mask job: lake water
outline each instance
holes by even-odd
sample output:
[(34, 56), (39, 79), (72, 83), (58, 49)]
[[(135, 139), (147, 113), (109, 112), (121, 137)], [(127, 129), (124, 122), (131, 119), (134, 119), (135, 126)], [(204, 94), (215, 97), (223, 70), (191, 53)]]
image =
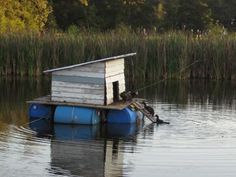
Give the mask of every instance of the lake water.
[(147, 119), (143, 125), (122, 125), (86, 126), (56, 125), (52, 126), (45, 120), (30, 123), (27, 114), (28, 105), (24, 101), (50, 93), (49, 79), (0, 79), (0, 176), (8, 177), (57, 176), (86, 176), (90, 177), (101, 176), (124, 176), (141, 177), (145, 176), (176, 177), (234, 177), (236, 173), (236, 83), (224, 82), (219, 83), (199, 81), (190, 82), (186, 81), (182, 82), (172, 81), (149, 88), (140, 93), (163, 119), (170, 122), (170, 125), (159, 125), (151, 124)]

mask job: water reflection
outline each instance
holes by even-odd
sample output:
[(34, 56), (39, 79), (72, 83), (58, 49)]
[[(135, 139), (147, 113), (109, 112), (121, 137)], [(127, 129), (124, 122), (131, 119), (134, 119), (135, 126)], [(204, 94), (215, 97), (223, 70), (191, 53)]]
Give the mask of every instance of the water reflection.
[[(78, 125), (52, 124), (47, 121), (48, 120), (42, 119), (38, 121), (30, 123), (30, 128), (38, 133), (36, 135), (40, 137), (44, 136), (48, 136), (51, 132), (53, 136), (51, 143), (51, 167), (49, 171), (50, 173), (58, 175), (83, 176), (91, 177), (96, 176), (123, 176), (123, 152), (126, 147), (124, 141), (129, 141), (129, 146), (134, 145), (136, 141), (136, 136), (138, 131), (143, 125), (129, 124), (121, 124), (97, 125), (93, 126), (83, 125)], [(130, 166), (125, 169), (132, 168), (132, 166)]]
[(162, 119), (172, 123), (164, 126), (149, 125), (147, 120), (144, 125), (136, 126), (132, 125), (119, 127), (119, 125), (93, 126), (88, 126), (52, 125), (44, 120), (29, 123), (27, 113), (28, 107), (25, 101), (49, 93), (49, 80), (45, 79), (12, 79), (0, 79), (0, 176), (48, 176), (117, 176), (133, 176), (137, 177), (148, 176), (191, 176), (218, 177), (225, 176), (234, 177), (236, 172), (235, 166), (236, 160), (236, 87), (234, 82), (192, 82), (186, 81), (182, 82), (174, 81), (163, 83), (140, 92), (141, 96), (145, 97)]
[(95, 139), (100, 136), (100, 131), (99, 133), (100, 126), (98, 125), (91, 126), (83, 125), (70, 125), (60, 124), (56, 124), (52, 127), (54, 127), (54, 139), (64, 141), (72, 141), (87, 140), (91, 140)]
[(51, 121), (44, 119), (40, 119), (30, 118), (29, 121), (29, 128), (34, 131), (36, 132), (38, 137), (44, 137), (51, 136), (53, 133), (52, 125)]
[(103, 176), (104, 172), (104, 167), (105, 145), (103, 142), (97, 141), (95, 139), (99, 133), (99, 127), (95, 126), (81, 126), (59, 125), (54, 125), (54, 137), (51, 143), (51, 164), (53, 173), (61, 173), (63, 171), (72, 175), (85, 176)]
[(164, 82), (153, 87), (150, 87), (142, 91), (141, 94), (151, 102), (158, 100), (160, 102), (165, 102), (171, 104), (186, 105), (199, 103), (197, 104), (204, 105), (208, 104), (217, 105), (224, 105), (224, 106), (236, 108), (236, 83), (232, 81), (226, 82), (220, 81), (216, 82), (212, 81), (197, 80), (195, 81), (170, 81)]
[(49, 90), (50, 86), (49, 79), (47, 78), (36, 78), (38, 79), (32, 78), (1, 78), (0, 76), (0, 121), (12, 125), (10, 124), (19, 125), (26, 124), (28, 121), (27, 113), (28, 109), (28, 104), (27, 106), (26, 101), (33, 99), (33, 98), (48, 94), (50, 89)]

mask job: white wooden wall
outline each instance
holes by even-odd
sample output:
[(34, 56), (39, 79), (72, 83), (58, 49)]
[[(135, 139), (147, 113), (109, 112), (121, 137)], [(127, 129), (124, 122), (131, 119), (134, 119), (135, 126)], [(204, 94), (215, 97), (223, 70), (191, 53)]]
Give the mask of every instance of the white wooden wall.
[(95, 104), (104, 105), (105, 93), (105, 63), (101, 62), (88, 65), (70, 69), (52, 72), (52, 76), (51, 95), (52, 101), (57, 101), (70, 102), (90, 104)]
[(105, 76), (106, 92), (106, 96), (107, 104), (111, 104), (113, 101), (113, 87), (112, 83), (118, 81), (119, 83), (119, 93), (125, 91), (125, 83), (124, 66), (124, 59), (122, 58), (123, 59), (112, 60), (105, 62)]

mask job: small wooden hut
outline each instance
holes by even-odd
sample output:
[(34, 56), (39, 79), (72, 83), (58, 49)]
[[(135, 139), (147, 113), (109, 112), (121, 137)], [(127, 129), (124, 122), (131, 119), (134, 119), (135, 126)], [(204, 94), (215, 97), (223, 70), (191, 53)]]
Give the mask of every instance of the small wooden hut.
[(58, 68), (47, 70), (43, 73), (52, 73), (51, 90), (51, 101), (68, 102), (86, 104), (107, 105), (117, 101), (120, 99), (119, 96), (125, 89), (125, 81), (124, 68), (125, 70), (124, 60), (125, 58), (136, 55), (136, 52), (107, 58), (106, 58), (74, 65)]

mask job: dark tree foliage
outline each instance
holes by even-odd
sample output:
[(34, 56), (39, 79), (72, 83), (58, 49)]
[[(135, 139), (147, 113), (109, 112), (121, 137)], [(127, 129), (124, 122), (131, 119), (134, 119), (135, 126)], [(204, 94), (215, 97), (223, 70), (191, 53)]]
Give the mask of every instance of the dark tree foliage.
[(74, 25), (76, 25), (80, 27), (91, 27), (91, 25), (98, 26), (99, 23), (98, 23), (96, 15), (97, 8), (93, 5), (86, 6), (83, 4), (78, 0), (54, 0), (52, 1), (53, 5), (54, 15), (56, 19), (56, 21), (60, 29), (66, 30), (69, 26)]
[[(211, 13), (206, 1), (200, 0), (194, 0), (190, 2), (189, 0), (177, 0), (179, 1), (175, 1), (176, 5), (172, 4), (174, 2), (170, 1), (169, 2), (169, 8), (166, 13), (170, 12), (172, 13), (165, 18), (166, 22), (170, 21), (170, 23), (174, 28), (181, 29), (195, 29), (204, 30), (211, 21), (212, 21), (211, 17)], [(168, 19), (169, 16), (172, 19)]]
[(210, 8), (211, 8), (212, 14), (213, 19), (219, 23), (225, 26), (226, 28), (234, 30), (236, 29), (236, 0), (207, 0), (208, 3)]
[(143, 28), (152, 29), (154, 28), (166, 30), (171, 29), (185, 29), (204, 30), (208, 28), (208, 26), (217, 23), (223, 25), (228, 28), (233, 29), (235, 28), (236, 10), (236, 0), (88, 0), (90, 1), (82, 0), (51, 0), (54, 12), (54, 16), (59, 27), (64, 30), (68, 29), (69, 26), (74, 25), (78, 26), (78, 27), (93, 28), (101, 30), (113, 29), (120, 25), (125, 25), (134, 28)]
[(124, 11), (123, 21), (126, 25), (130, 25), (132, 27), (137, 28), (141, 27), (146, 28), (151, 28), (158, 25), (158, 19), (157, 15), (156, 8), (160, 2), (159, 0), (147, 0), (149, 1), (144, 1), (134, 4), (127, 4), (123, 5), (123, 13)]
[[(122, 4), (120, 0), (91, 0), (89, 4), (95, 7), (96, 7), (96, 14), (98, 25), (100, 29), (107, 29), (114, 28), (123, 21), (122, 16), (123, 18), (123, 11)], [(95, 25), (91, 24), (89, 25), (93, 26)]]
[(157, 18), (155, 14), (155, 8), (158, 4), (160, 0), (148, 0), (150, 1), (142, 0), (135, 0), (131, 1), (119, 0), (90, 0), (87, 7), (78, 0), (53, 0), (53, 7), (54, 13), (58, 26), (64, 30), (68, 28), (70, 25), (74, 25), (93, 28), (106, 29), (112, 29), (117, 27), (118, 25), (123, 24), (137, 28), (138, 27), (142, 27), (149, 28), (153, 26), (157, 25)]

